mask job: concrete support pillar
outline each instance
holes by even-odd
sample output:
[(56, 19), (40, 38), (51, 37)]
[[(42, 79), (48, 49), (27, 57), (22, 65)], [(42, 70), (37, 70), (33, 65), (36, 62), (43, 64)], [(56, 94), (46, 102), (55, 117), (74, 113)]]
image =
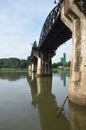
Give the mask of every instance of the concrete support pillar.
[(45, 75), (52, 75), (52, 65), (51, 58), (49, 54), (44, 54), (44, 64), (45, 68), (44, 66), (45, 71), (44, 69)]
[[(86, 15), (83, 10), (84, 10), (84, 8), (83, 4), (77, 3), (81, 1), (71, 0), (65, 0), (62, 6), (61, 17), (63, 22), (69, 27), (72, 32), (73, 45), (72, 46), (72, 58), (70, 79), (69, 95), (69, 99), (73, 102), (79, 105), (86, 106)], [(83, 3), (84, 0), (82, 0)], [(85, 3), (86, 5), (86, 2)]]
[(32, 63), (32, 70), (30, 71), (35, 72), (36, 72), (37, 68), (37, 65), (34, 63)]
[(52, 74), (52, 60), (49, 56), (48, 63), (48, 74)]
[(32, 69), (32, 68), (31, 64), (29, 64), (28, 69), (30, 72)]
[(41, 68), (42, 70), (41, 63), (41, 58), (40, 57), (36, 57), (38, 58), (37, 67), (37, 75), (41, 75)]
[(37, 70), (37, 75), (39, 76), (43, 76), (43, 75), (47, 76), (48, 75), (52, 75), (52, 66), (50, 54), (45, 53), (41, 52), (40, 53), (40, 57), (38, 57)]

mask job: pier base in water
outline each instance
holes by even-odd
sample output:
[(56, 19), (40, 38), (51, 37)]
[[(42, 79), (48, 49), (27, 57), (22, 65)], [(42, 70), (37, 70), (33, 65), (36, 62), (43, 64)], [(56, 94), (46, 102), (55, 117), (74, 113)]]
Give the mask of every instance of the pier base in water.
[(61, 16), (62, 20), (68, 27), (72, 32), (72, 37), (73, 41), (72, 48), (72, 60), (71, 65), (70, 80), (69, 95), (69, 99), (73, 102), (77, 104), (82, 106), (86, 106), (86, 10), (84, 5), (86, 5), (86, 1), (82, 0), (83, 1), (73, 0), (64, 0), (62, 7)]

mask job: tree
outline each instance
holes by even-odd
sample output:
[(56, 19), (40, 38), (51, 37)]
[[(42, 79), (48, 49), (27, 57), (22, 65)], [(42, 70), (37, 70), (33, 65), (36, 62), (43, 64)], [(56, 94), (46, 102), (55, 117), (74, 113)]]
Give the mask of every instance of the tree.
[(21, 59), (23, 60), (21, 60), (17, 58), (2, 58), (4, 59), (0, 59), (0, 68), (27, 68), (28, 64), (27, 60)]

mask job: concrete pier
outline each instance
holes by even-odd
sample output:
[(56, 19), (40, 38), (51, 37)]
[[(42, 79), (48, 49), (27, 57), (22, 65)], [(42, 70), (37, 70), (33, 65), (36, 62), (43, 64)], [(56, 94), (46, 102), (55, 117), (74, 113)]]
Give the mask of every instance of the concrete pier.
[(32, 72), (36, 72), (37, 68), (37, 64), (35, 63), (31, 63), (30, 65), (29, 63), (28, 70)]
[(36, 63), (32, 63), (32, 70), (30, 71), (35, 72), (36, 72), (37, 68), (37, 64)]
[(32, 69), (32, 68), (31, 64), (29, 64), (28, 69), (30, 72)]
[(86, 10), (84, 5), (86, 5), (86, 1), (84, 0), (78, 0), (80, 1), (74, 0), (64, 0), (62, 7), (61, 14), (61, 18), (62, 20), (68, 27), (72, 32), (72, 37), (73, 41), (72, 46), (72, 61), (71, 65), (70, 80), (69, 95), (69, 99), (73, 102), (77, 104), (82, 106), (86, 106)]
[(52, 75), (52, 64), (50, 55), (47, 53), (40, 52), (40, 54), (41, 55), (37, 56), (38, 60), (37, 65), (37, 76), (42, 76), (45, 75), (43, 76)]

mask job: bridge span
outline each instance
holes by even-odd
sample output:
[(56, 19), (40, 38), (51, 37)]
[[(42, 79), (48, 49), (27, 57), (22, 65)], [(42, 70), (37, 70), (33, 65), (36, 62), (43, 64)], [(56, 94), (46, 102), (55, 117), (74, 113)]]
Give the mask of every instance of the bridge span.
[(52, 75), (52, 65), (51, 60), (52, 58), (55, 54), (56, 49), (62, 44), (68, 40), (72, 37), (73, 41), (72, 48), (72, 58), (71, 65), (70, 80), (69, 95), (69, 99), (75, 103), (84, 106), (86, 106), (86, 0), (60, 0), (60, 1), (56, 7), (52, 10), (46, 19), (41, 32), (39, 40), (38, 47), (36, 43), (37, 42), (34, 42), (31, 53), (29, 64), (29, 70), (32, 71), (36, 71), (37, 75), (41, 76), (44, 75)]

